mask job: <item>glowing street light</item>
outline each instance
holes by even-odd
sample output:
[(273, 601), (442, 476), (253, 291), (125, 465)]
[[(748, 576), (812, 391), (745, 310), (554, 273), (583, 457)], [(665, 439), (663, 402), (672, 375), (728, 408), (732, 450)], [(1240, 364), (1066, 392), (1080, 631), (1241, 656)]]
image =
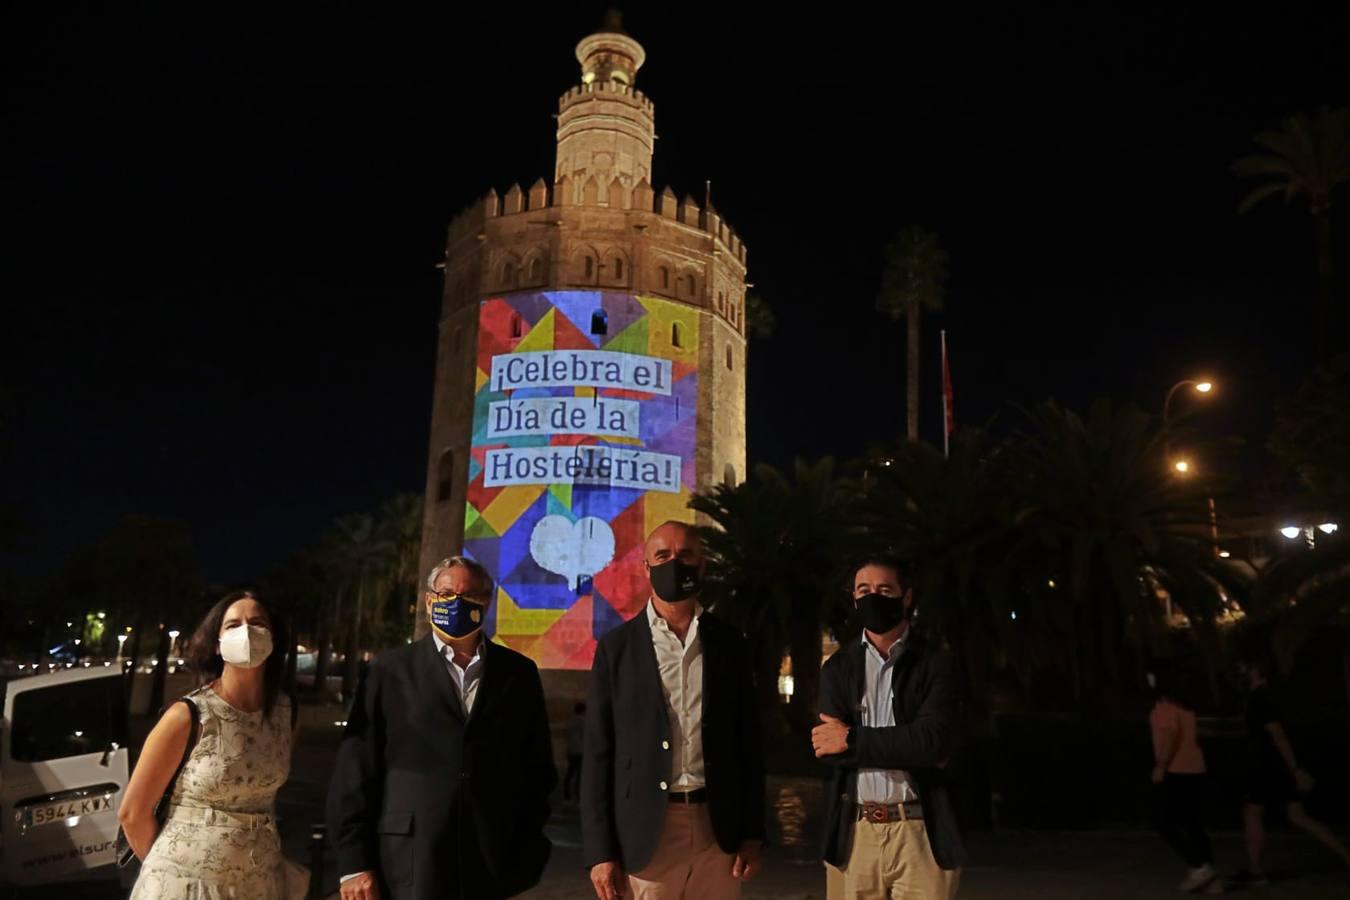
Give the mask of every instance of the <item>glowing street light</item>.
[(128, 638), (128, 634), (117, 634), (118, 650), (117, 658), (119, 662), (123, 659), (124, 644)]
[(1318, 524), (1318, 530), (1325, 534), (1330, 534), (1335, 533), (1338, 529), (1338, 524), (1329, 522), (1327, 523)]
[(1182, 474), (1187, 474), (1190, 470), (1190, 465), (1189, 461), (1183, 459), (1175, 461), (1174, 466), (1175, 471)]
[(1191, 387), (1195, 392), (1206, 395), (1212, 393), (1216, 387), (1213, 381), (1205, 380), (1183, 379), (1172, 386), (1166, 395), (1163, 407), (1163, 422), (1165, 426), (1170, 418), (1170, 406), (1177, 391), (1184, 387)]
[(1290, 540), (1295, 540), (1303, 533), (1303, 529), (1296, 526), (1285, 526), (1280, 529), (1280, 533), (1286, 538)]

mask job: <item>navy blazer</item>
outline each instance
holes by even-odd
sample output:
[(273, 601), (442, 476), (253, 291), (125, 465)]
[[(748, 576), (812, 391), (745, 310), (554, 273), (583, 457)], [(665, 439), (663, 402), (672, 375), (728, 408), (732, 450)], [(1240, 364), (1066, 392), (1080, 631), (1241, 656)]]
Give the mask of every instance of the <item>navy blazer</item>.
[(847, 864), (856, 822), (856, 789), (858, 768), (904, 769), (909, 773), (921, 803), (927, 835), (936, 862), (943, 869), (957, 869), (965, 863), (965, 851), (943, 764), (953, 756), (959, 740), (956, 674), (949, 656), (926, 646), (917, 635), (907, 639), (907, 645), (892, 672), (894, 727), (858, 727), (865, 688), (865, 649), (860, 636), (835, 652), (822, 668), (819, 701), (821, 711), (853, 727), (849, 750), (821, 759), (831, 767), (826, 786), (826, 820), (823, 835), (822, 859), (838, 868)]
[[(582, 765), (581, 818), (586, 868), (608, 861), (618, 862), (628, 873), (642, 870), (657, 851), (669, 800), (663, 783), (673, 782), (670, 724), (646, 608), (600, 639), (592, 668)], [(702, 735), (708, 807), (717, 844), (725, 852), (734, 854), (745, 840), (764, 840), (765, 829), (763, 753), (749, 653), (743, 635), (711, 613), (703, 612), (697, 627), (703, 655)]]
[(549, 727), (539, 672), (533, 661), (510, 649), (487, 641), (475, 703), (467, 715), (430, 634), (419, 641), (382, 652), (371, 664), (357, 694), (339, 750), (328, 797), (329, 832), (337, 850), (339, 876), (369, 870), (376, 872), (383, 898), (394, 900), (486, 899), (518, 894), (538, 883), (552, 848), (543, 831), (549, 816), (549, 795), (556, 782)]

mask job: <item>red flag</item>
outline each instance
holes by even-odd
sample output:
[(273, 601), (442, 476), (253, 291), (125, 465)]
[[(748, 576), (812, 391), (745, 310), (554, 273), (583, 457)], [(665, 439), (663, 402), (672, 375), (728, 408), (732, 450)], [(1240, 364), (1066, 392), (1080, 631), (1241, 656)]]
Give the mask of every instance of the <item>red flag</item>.
[(952, 386), (950, 372), (945, 330), (943, 329), (941, 335), (942, 379), (944, 423), (944, 454), (949, 454), (950, 438), (955, 426)]

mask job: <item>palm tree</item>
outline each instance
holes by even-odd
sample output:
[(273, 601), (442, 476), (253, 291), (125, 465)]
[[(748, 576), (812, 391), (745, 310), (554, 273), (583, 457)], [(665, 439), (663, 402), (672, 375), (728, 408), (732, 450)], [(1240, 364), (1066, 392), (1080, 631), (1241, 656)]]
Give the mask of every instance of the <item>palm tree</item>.
[(1066, 639), (1075, 698), (1080, 702), (1097, 701), (1100, 688), (1120, 681), (1123, 652), (1134, 648), (1136, 665), (1142, 665), (1143, 654), (1159, 648), (1166, 622), (1154, 588), (1166, 590), (1200, 635), (1213, 644), (1213, 623), (1229, 599), (1244, 596), (1249, 585), (1238, 568), (1216, 557), (1210, 537), (1207, 500), (1216, 487), (1198, 477), (1178, 478), (1167, 471), (1164, 449), (1168, 435), (1148, 416), (1132, 409), (1115, 409), (1108, 401), (1096, 401), (1085, 418), (1047, 402), (1031, 413), (1032, 428), (1015, 443), (1014, 522), (1022, 537), (1013, 559), (1030, 616), (1062, 631)]
[(366, 514), (344, 516), (336, 521), (332, 529), (330, 551), (342, 584), (342, 593), (352, 598), (355, 607), (350, 616), (344, 620), (339, 616), (339, 624), (345, 635), (345, 662), (341, 688), (344, 701), (353, 696), (359, 674), (359, 658), (367, 624), (367, 603), (382, 595), (382, 586), (387, 583), (391, 544), (377, 531), (374, 518)]
[(391, 593), (392, 614), (386, 624), (383, 605), (377, 608), (372, 628), (385, 642), (410, 637), (412, 633), (420, 580), (419, 563), (423, 518), (423, 496), (415, 493), (402, 493), (392, 498), (381, 507), (377, 517), (377, 530), (381, 539), (388, 545), (388, 586)]
[(911, 227), (898, 233), (886, 247), (881, 289), (877, 299), (877, 309), (886, 314), (894, 321), (905, 320), (907, 325), (907, 438), (912, 441), (918, 440), (921, 317), (924, 310), (939, 311), (944, 307), (948, 257), (935, 233), (918, 227)]
[(949, 644), (963, 669), (967, 684), (965, 696), (978, 703), (988, 696), (987, 683), (996, 648), (1012, 646), (1016, 639), (1009, 631), (1009, 613), (1014, 610), (1008, 586), (1008, 556), (1013, 535), (1008, 487), (1007, 456), (1002, 447), (974, 429), (961, 429), (953, 433), (949, 455), (923, 442), (902, 442), (891, 454), (879, 458), (879, 465), (870, 465), (863, 487), (862, 518), (876, 546), (904, 561), (916, 588), (918, 618), (927, 632)]
[[(1281, 547), (1281, 552), (1260, 569), (1248, 608), (1249, 620), (1259, 626), (1271, 626), (1275, 657), (1283, 672), (1292, 669), (1295, 654), (1303, 643), (1329, 628), (1343, 630), (1350, 625), (1350, 533), (1318, 534), (1315, 549), (1300, 541)], [(1350, 702), (1350, 650), (1342, 646), (1341, 654), (1346, 698)]]
[(1287, 203), (1300, 195), (1305, 198), (1314, 221), (1321, 321), (1319, 331), (1319, 358), (1325, 360), (1325, 335), (1332, 324), (1333, 274), (1332, 198), (1336, 187), (1350, 181), (1350, 107), (1322, 108), (1313, 116), (1301, 113), (1283, 119), (1278, 130), (1261, 132), (1253, 139), (1265, 152), (1243, 157), (1234, 163), (1232, 169), (1239, 176), (1265, 178), (1263, 182), (1251, 188), (1240, 204), (1239, 211), (1244, 212), (1269, 197), (1282, 193)]
[(833, 460), (825, 458), (813, 464), (796, 459), (790, 477), (765, 464), (755, 466), (750, 480), (734, 488), (723, 484), (691, 500), (691, 507), (709, 517), (718, 527), (705, 529), (717, 609), (750, 636), (754, 649), (761, 700), (771, 702), (782, 651), (788, 649), (795, 684), (788, 711), (792, 725), (806, 731), (816, 722), (819, 673), (822, 660), (822, 625), (841, 624), (845, 616), (840, 568), (852, 546), (855, 490), (851, 482), (835, 476)]

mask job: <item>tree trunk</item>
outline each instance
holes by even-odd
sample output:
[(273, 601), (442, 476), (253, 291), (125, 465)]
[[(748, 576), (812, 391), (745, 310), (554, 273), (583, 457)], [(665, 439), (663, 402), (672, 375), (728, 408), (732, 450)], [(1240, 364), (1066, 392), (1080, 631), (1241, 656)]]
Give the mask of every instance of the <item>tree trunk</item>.
[(807, 617), (795, 628), (791, 638), (790, 650), (794, 688), (789, 708), (789, 719), (794, 729), (802, 733), (808, 732), (818, 721), (818, 691), (822, 657), (822, 637), (817, 618)]
[(916, 303), (911, 306), (906, 315), (907, 333), (907, 351), (906, 355), (907, 381), (907, 436), (909, 441), (914, 442), (919, 439), (919, 403), (921, 315), (920, 306)]
[(147, 710), (147, 715), (156, 716), (164, 705), (164, 700), (168, 665), (169, 645), (169, 638), (167, 630), (161, 622), (159, 630), (159, 639), (156, 654), (156, 663), (153, 668), (152, 685), (149, 704)]
[(1314, 216), (1315, 228), (1318, 280), (1319, 321), (1318, 336), (1318, 362), (1324, 365), (1327, 360), (1327, 336), (1335, 327), (1336, 310), (1333, 302), (1334, 279), (1334, 250), (1330, 211), (1325, 209)]
[(346, 653), (341, 688), (344, 703), (354, 696), (359, 674), (360, 634), (363, 612), (365, 585), (365, 578), (358, 579), (355, 615), (350, 624), (346, 644)]
[(315, 631), (315, 658), (314, 681), (312, 688), (313, 693), (322, 700), (325, 696), (326, 681), (331, 667), (331, 620), (327, 610), (321, 608), (317, 616), (317, 621)]
[(124, 666), (127, 659), (131, 664), (126, 668), (125, 686), (128, 709), (134, 684), (144, 622), (144, 616), (137, 616), (133, 623), (131, 637), (129, 641), (130, 647), (126, 652), (129, 656), (124, 657)]

